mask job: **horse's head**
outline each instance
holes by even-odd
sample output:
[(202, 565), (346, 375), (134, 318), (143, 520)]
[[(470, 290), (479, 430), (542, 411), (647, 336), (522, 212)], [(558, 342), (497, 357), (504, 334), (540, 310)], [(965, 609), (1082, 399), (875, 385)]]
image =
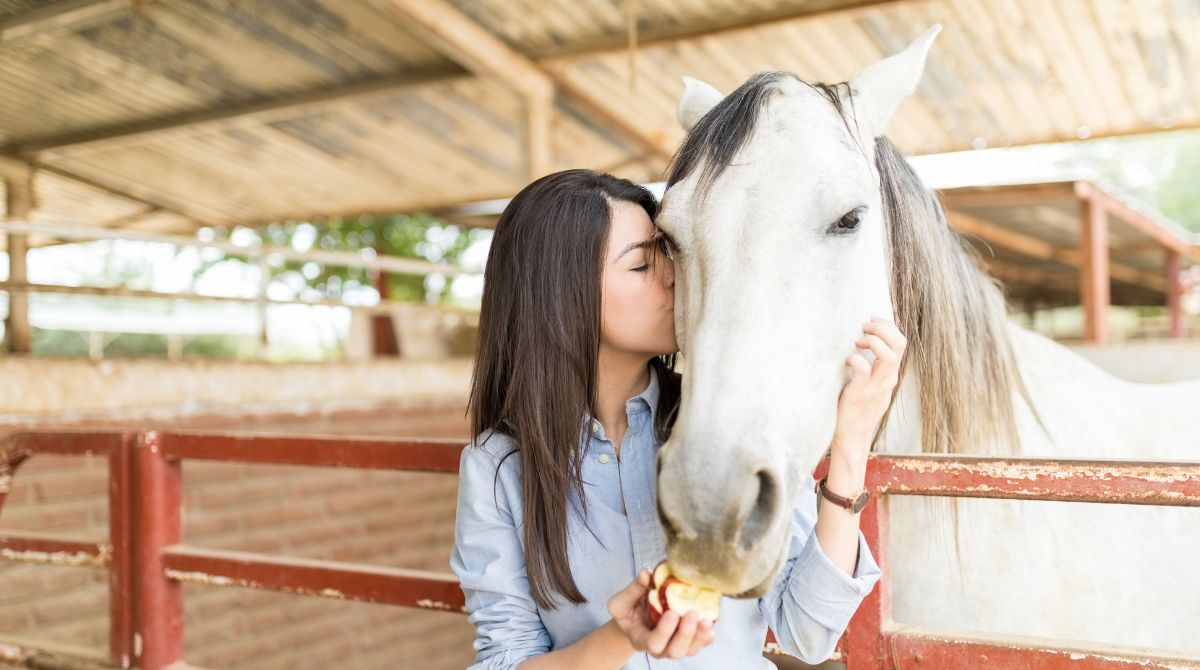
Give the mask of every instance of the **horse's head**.
[(873, 150), (900, 102), (916, 88), (930, 44), (941, 27), (933, 27), (904, 51), (874, 64), (839, 86), (809, 85), (789, 73), (760, 72), (726, 97), (708, 85), (689, 78), (677, 112), (689, 135), (675, 160), (658, 223), (675, 244), (677, 338), (683, 355), (683, 400), (672, 434), (660, 451), (659, 502), (672, 568), (684, 578), (747, 597), (764, 593), (786, 556), (789, 522), (802, 483), (826, 452), (834, 431), (838, 396), (848, 377), (845, 362), (870, 315), (892, 316), (887, 241)]

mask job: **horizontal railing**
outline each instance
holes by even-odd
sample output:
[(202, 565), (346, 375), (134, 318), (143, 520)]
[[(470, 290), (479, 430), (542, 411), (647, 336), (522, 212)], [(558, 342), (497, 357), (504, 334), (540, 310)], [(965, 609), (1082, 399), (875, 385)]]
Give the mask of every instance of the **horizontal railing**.
[[(115, 667), (156, 669), (182, 663), (183, 618), (182, 583), (233, 586), (451, 612), (464, 612), (464, 597), (453, 574), (186, 546), (182, 537), (182, 460), (195, 460), (456, 474), (463, 440), (398, 440), (381, 438), (185, 432), (39, 432), (12, 435), (0, 441), (0, 510), (18, 465), (37, 453), (105, 455), (109, 460), (111, 526), (108, 544), (58, 539), (33, 534), (0, 534), (0, 558), (24, 562), (106, 568), (112, 572), (112, 610), (111, 661)], [(886, 454), (871, 456), (866, 483), (874, 495), (859, 523), (884, 575), (854, 616), (833, 657), (846, 662), (848, 669), (1006, 667), (1114, 669), (1200, 668), (1200, 660), (1147, 656), (1145, 651), (1119, 647), (1072, 646), (1050, 639), (988, 636), (966, 631), (944, 631), (893, 623), (887, 565), (888, 499), (892, 494), (1182, 506), (1200, 506), (1200, 462), (1171, 462), (1021, 459)], [(827, 458), (813, 474), (819, 479), (828, 468)], [(780, 651), (770, 638), (766, 649)]]

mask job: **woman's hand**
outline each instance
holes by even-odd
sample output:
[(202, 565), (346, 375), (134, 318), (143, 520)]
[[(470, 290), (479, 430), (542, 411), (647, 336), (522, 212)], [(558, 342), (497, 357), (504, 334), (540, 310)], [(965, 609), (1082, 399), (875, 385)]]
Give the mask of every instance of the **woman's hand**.
[(616, 627), (629, 641), (635, 651), (647, 651), (652, 657), (677, 659), (695, 654), (714, 640), (713, 623), (699, 620), (694, 610), (682, 618), (675, 612), (669, 610), (663, 614), (653, 630), (646, 626), (646, 598), (651, 582), (651, 569), (642, 570), (634, 581), (610, 598), (607, 605)]
[(845, 362), (854, 371), (851, 379), (844, 387), (839, 398), (836, 427), (832, 447), (835, 451), (840, 448), (854, 450), (854, 454), (842, 454), (843, 457), (866, 460), (874, 434), (890, 403), (893, 390), (897, 384), (901, 360), (908, 341), (893, 322), (879, 317), (873, 317), (863, 328), (864, 335), (855, 343), (859, 349), (868, 349), (874, 354), (875, 362), (871, 366), (861, 352), (853, 354)]

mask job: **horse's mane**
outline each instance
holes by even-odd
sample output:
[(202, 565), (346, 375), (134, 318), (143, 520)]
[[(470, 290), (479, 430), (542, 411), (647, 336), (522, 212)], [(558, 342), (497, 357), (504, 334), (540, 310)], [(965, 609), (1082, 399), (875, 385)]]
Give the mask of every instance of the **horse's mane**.
[(909, 341), (903, 369), (915, 364), (918, 374), (923, 453), (994, 455), (1018, 455), (1021, 451), (1013, 399), (1018, 392), (1037, 419), (1041, 421), (1021, 375), (1010, 338), (1004, 298), (997, 281), (981, 270), (977, 253), (951, 228), (936, 196), (924, 186), (916, 172), (886, 137), (880, 137), (875, 144), (875, 164), (880, 180), (882, 200), (892, 262), (891, 281), (892, 298), (899, 324)]
[[(980, 269), (976, 252), (950, 228), (938, 198), (924, 186), (916, 172), (886, 137), (878, 138), (872, 156), (879, 178), (891, 259), (891, 288), (897, 323), (909, 341), (900, 376), (914, 364), (918, 374), (923, 453), (1015, 455), (1021, 453), (1012, 393), (1018, 392), (1038, 416), (1020, 373), (1007, 329), (1007, 318), (1003, 294), (994, 280)], [(668, 167), (667, 188), (700, 168), (697, 197), (701, 197), (751, 138), (767, 102), (780, 91), (783, 80), (792, 79), (804, 83), (827, 98), (844, 121), (850, 139), (860, 136), (849, 128), (856, 120), (847, 84), (808, 83), (790, 72), (767, 71), (754, 75), (718, 103), (693, 126)]]

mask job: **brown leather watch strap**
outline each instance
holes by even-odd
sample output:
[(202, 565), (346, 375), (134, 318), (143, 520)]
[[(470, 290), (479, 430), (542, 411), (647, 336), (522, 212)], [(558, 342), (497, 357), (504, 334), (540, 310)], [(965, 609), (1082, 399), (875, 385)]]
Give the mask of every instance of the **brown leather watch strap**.
[(849, 499), (832, 492), (825, 484), (827, 476), (816, 482), (815, 490), (828, 500), (850, 512), (854, 512), (859, 511), (854, 509), (854, 504), (857, 498), (862, 495), (861, 491), (855, 499)]

